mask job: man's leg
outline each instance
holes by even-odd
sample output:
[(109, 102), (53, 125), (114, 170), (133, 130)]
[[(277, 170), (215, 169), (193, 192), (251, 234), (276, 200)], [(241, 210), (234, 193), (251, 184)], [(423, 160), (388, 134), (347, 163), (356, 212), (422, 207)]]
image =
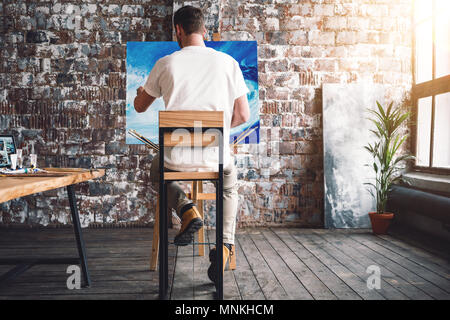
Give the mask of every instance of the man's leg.
[[(194, 233), (200, 229), (203, 225), (203, 221), (198, 211), (192, 202), (192, 201), (187, 198), (185, 193), (177, 182), (173, 181), (167, 183), (167, 205), (169, 209), (175, 209), (178, 215), (181, 219), (181, 230), (176, 236), (174, 241), (176, 245), (186, 245), (192, 242)], [(159, 178), (159, 155), (156, 155), (152, 161), (150, 179), (157, 191), (158, 190)]]
[[(167, 183), (168, 196), (167, 194), (168, 206), (169, 209), (174, 209), (177, 213), (177, 214), (181, 219), (181, 210), (184, 206), (193, 203), (186, 196), (186, 195), (178, 183), (173, 181)], [(152, 161), (151, 170), (151, 174), (150, 178), (155, 190), (160, 190), (158, 189), (159, 183), (159, 154), (156, 154)]]
[(228, 244), (234, 245), (235, 231), (237, 210), (238, 206), (238, 195), (237, 188), (238, 190), (237, 179), (237, 171), (233, 162), (228, 167), (224, 172), (224, 184), (223, 191), (224, 189), (223, 218), (223, 243)]
[[(237, 191), (238, 187), (237, 182), (237, 171), (233, 162), (228, 168), (224, 170), (224, 186), (223, 191), (224, 191), (223, 214), (223, 244), (224, 242), (223, 258), (224, 268), (231, 253), (232, 247), (234, 244), (237, 209), (238, 205), (238, 195)], [(215, 283), (216, 275), (216, 250), (214, 247), (210, 252), (209, 256), (211, 264), (208, 270), (208, 276), (211, 281)]]

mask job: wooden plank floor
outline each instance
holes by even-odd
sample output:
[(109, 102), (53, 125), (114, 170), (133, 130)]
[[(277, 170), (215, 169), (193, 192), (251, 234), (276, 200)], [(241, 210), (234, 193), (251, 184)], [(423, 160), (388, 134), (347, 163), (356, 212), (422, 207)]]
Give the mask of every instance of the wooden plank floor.
[[(225, 299), (233, 300), (270, 299), (290, 299), (319, 300), (326, 299), (361, 300), (450, 299), (450, 263), (447, 246), (431, 249), (426, 240), (422, 246), (417, 236), (411, 242), (403, 232), (398, 235), (374, 236), (367, 230), (279, 229), (239, 229), (236, 240), (237, 270), (231, 271), (227, 270), (224, 275)], [(92, 287), (79, 290), (68, 290), (65, 284), (68, 276), (65, 265), (36, 266), (6, 285), (0, 286), (0, 300), (9, 299), (158, 299), (158, 272), (152, 272), (148, 270), (152, 239), (152, 229), (147, 228), (131, 229), (90, 229), (84, 230), (89, 266), (93, 283)], [(77, 255), (72, 229), (27, 229), (0, 229), (0, 256), (4, 258), (28, 257), (64, 257)], [(199, 257), (193, 246), (179, 247), (169, 246), (169, 278), (171, 299), (213, 299), (214, 286), (206, 276), (209, 265), (208, 248), (204, 257)], [(369, 265), (378, 265), (381, 270), (381, 289), (371, 290), (367, 288), (366, 281), (369, 275), (366, 271)], [(214, 232), (207, 232), (207, 239), (212, 242), (215, 238)], [(5, 272), (13, 266), (0, 266), (0, 274)], [(169, 239), (174, 236), (175, 230), (170, 230)]]

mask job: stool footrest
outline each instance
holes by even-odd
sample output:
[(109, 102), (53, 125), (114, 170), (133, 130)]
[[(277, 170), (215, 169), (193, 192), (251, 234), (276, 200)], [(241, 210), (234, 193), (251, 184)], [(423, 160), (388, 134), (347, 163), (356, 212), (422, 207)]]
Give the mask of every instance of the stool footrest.
[(216, 193), (197, 193), (196, 199), (194, 199), (194, 197), (192, 193), (187, 193), (186, 196), (191, 200), (216, 200)]
[(217, 172), (179, 172), (175, 171), (173, 172), (164, 172), (164, 180), (190, 180), (188, 181), (195, 180), (215, 180), (219, 179), (219, 173)]
[[(196, 245), (214, 245), (217, 243), (213, 242), (195, 242), (187, 244), (189, 245), (193, 244)], [(172, 245), (176, 243), (173, 242), (170, 242), (168, 243)]]

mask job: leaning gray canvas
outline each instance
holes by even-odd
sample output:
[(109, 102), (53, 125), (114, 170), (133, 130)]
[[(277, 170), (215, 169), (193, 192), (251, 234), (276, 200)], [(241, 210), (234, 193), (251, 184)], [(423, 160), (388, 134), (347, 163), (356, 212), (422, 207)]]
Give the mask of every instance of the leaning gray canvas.
[(373, 124), (367, 119), (369, 115), (367, 108), (374, 108), (377, 100), (384, 105), (384, 89), (382, 85), (368, 84), (323, 84), (323, 121), (324, 155), (325, 210), (325, 227), (330, 228), (365, 228), (370, 227), (368, 212), (375, 210), (375, 202), (364, 183), (374, 178), (374, 173), (364, 165), (372, 162), (371, 156), (363, 147), (374, 139), (369, 130)]

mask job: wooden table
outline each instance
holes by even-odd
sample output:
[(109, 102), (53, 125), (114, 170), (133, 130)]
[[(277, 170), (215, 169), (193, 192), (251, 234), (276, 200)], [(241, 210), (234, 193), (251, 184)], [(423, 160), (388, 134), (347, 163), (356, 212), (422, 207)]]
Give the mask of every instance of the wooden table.
[(82, 233), (73, 185), (79, 183), (104, 176), (106, 170), (102, 169), (89, 170), (88, 169), (64, 168), (46, 168), (49, 173), (44, 176), (31, 176), (21, 177), (0, 176), (0, 203), (25, 196), (62, 187), (66, 187), (68, 195), (73, 225), (79, 254), (79, 258), (61, 258), (53, 259), (49, 258), (43, 259), (0, 259), (0, 265), (17, 265), (13, 269), (0, 276), (0, 284), (7, 282), (24, 272), (35, 265), (42, 264), (80, 264), (83, 272), (84, 286), (90, 286), (91, 283), (87, 265), (85, 246)]

